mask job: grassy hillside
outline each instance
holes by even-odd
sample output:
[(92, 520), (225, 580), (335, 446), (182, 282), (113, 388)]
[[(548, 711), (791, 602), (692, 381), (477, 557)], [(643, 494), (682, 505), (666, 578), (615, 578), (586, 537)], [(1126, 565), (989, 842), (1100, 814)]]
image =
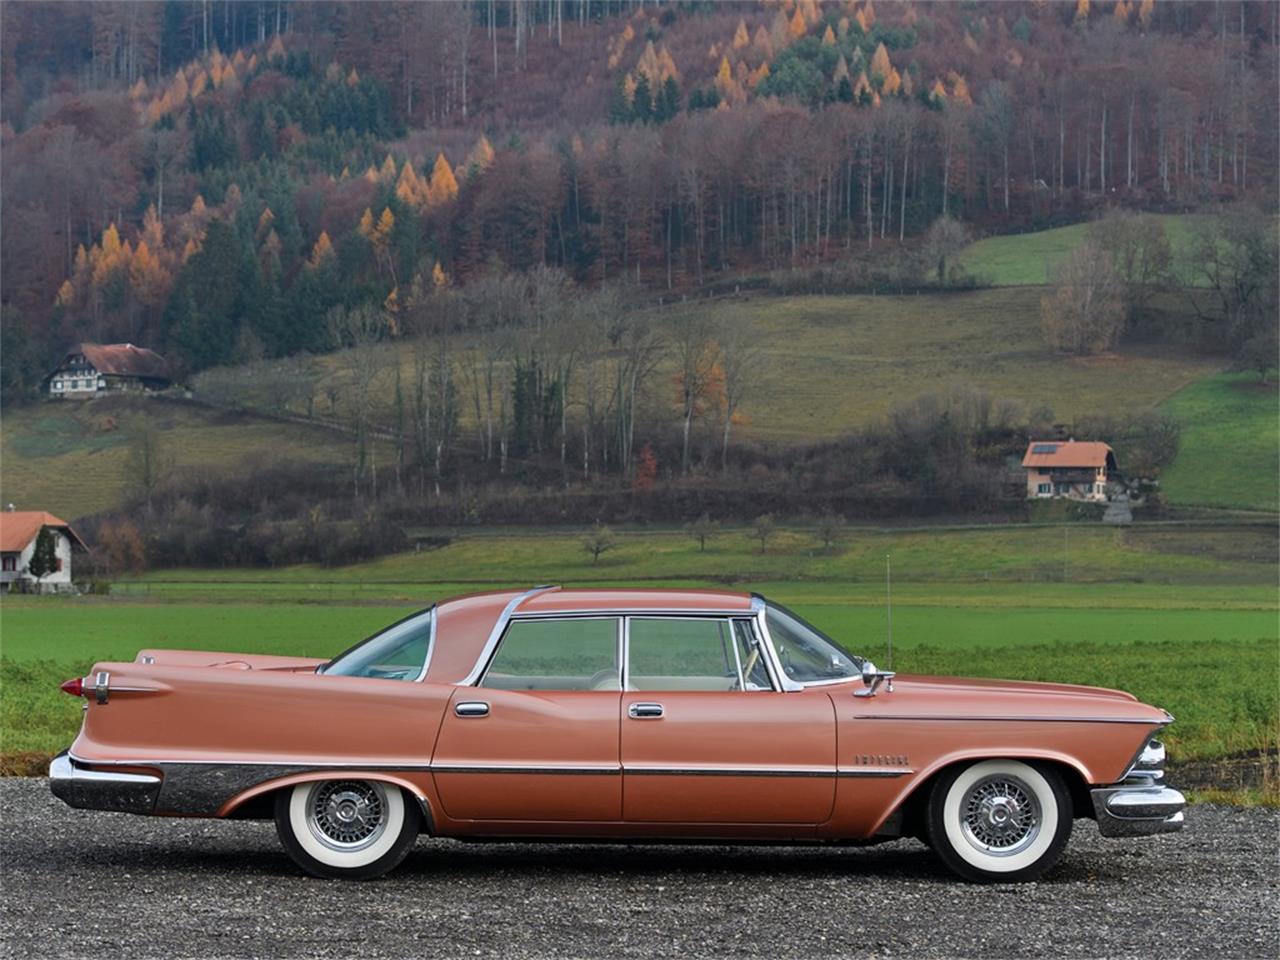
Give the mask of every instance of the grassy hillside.
[[(765, 439), (825, 439), (882, 418), (895, 403), (958, 383), (973, 384), (1001, 397), (1022, 401), (1029, 408), (1047, 404), (1058, 421), (1069, 422), (1085, 415), (1152, 406), (1188, 384), (1220, 368), (1220, 363), (1183, 349), (1160, 345), (1133, 345), (1101, 357), (1072, 358), (1049, 351), (1040, 330), (1038, 289), (1010, 288), (959, 293), (913, 296), (807, 296), (736, 298), (678, 308), (702, 311), (718, 321), (747, 325), (767, 352), (767, 366), (743, 404), (746, 421), (739, 434)], [(318, 396), (329, 379), (341, 381), (345, 373), (336, 355), (319, 359), (324, 372)], [(665, 404), (659, 412), (675, 423), (678, 413), (674, 389), (654, 392)], [(655, 374), (655, 384), (666, 384), (674, 373), (670, 361)], [(402, 346), (402, 376), (411, 378), (408, 344)], [(391, 377), (385, 378), (386, 419), (390, 419)], [(461, 409), (464, 426), (474, 418), (468, 401)]]
[(174, 468), (233, 465), (244, 460), (286, 458), (305, 461), (343, 463), (349, 456), (347, 439), (339, 433), (236, 413), (221, 413), (193, 405), (152, 398), (112, 398), (89, 402), (45, 402), (5, 410), (0, 448), (4, 463), (0, 476), (0, 501), (14, 503), (21, 509), (45, 509), (69, 520), (119, 504), (130, 488), (131, 444), (142, 430), (154, 429), (161, 459)]
[[(1049, 283), (1058, 264), (1085, 239), (1088, 224), (1075, 225), (1028, 233), (997, 236), (974, 241), (956, 261), (963, 270), (999, 286), (1037, 286)], [(1186, 215), (1157, 215), (1165, 226), (1176, 261), (1185, 256), (1191, 244), (1194, 217)]]
[(1280, 509), (1280, 394), (1275, 383), (1262, 385), (1254, 374), (1224, 374), (1204, 379), (1179, 392), (1162, 407), (1184, 425), (1177, 461), (1162, 476), (1162, 488), (1172, 502), (1273, 510)]

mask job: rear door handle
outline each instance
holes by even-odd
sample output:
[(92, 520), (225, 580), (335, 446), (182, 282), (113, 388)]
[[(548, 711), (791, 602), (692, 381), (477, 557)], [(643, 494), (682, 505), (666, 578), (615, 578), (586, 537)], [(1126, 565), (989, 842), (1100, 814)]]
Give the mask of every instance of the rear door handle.
[(476, 701), (468, 701), (466, 702), (458, 702), (455, 706), (455, 714), (460, 717), (473, 718), (488, 716), (490, 708), (488, 702)]
[(641, 702), (631, 703), (628, 709), (628, 714), (631, 719), (654, 719), (661, 718), (664, 713), (664, 709), (662, 705), (657, 703)]

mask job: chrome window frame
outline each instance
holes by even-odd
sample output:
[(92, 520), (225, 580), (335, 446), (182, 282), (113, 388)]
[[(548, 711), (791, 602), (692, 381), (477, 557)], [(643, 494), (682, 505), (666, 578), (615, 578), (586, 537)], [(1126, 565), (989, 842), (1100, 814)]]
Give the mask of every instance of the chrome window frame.
[(626, 647), (624, 617), (607, 611), (590, 614), (564, 616), (556, 614), (546, 614), (510, 617), (501, 634), (488, 660), (473, 686), (477, 689), (507, 689), (505, 688), (484, 688), (483, 683), (502, 648), (502, 643), (509, 629), (517, 623), (528, 622), (551, 622), (569, 620), (589, 620), (614, 621), (616, 625), (615, 640), (615, 655), (617, 659), (619, 691), (604, 690), (594, 691), (589, 689), (556, 691), (524, 691), (516, 690), (511, 692), (620, 692), (625, 669), (625, 658)]
[[(422, 683), (427, 676), (436, 647), (437, 637), (439, 604), (433, 604), (423, 610), (417, 611), (392, 623), (343, 651), (316, 667), (315, 674), (321, 676), (326, 675), (326, 668), (381, 636), (396, 628), (425, 616), (429, 617), (429, 626), (426, 653), (422, 667), (415, 677), (396, 680), (395, 682), (405, 682)], [(354, 677), (358, 679), (391, 679), (376, 677)], [(343, 673), (333, 676), (351, 676)]]
[[(753, 607), (758, 601), (757, 624), (758, 628), (768, 639), (767, 647), (772, 654), (778, 678), (783, 682), (782, 690), (791, 691), (799, 691), (812, 687), (829, 686), (846, 683), (859, 679), (859, 673), (847, 677), (803, 682), (792, 679), (784, 669), (768, 629), (767, 621), (768, 603), (760, 594), (753, 594)], [(847, 655), (859, 660), (866, 659), (854, 654), (850, 654), (841, 649)]]
[(742, 616), (735, 617), (722, 613), (703, 613), (699, 611), (691, 611), (679, 615), (671, 613), (636, 613), (628, 614), (623, 617), (625, 623), (624, 666), (621, 689), (623, 693), (656, 693), (673, 692), (664, 690), (633, 690), (628, 687), (631, 672), (630, 663), (631, 624), (633, 620), (708, 620), (717, 621), (728, 628), (728, 642), (732, 649), (737, 672), (739, 688), (735, 690), (723, 691), (697, 691), (701, 692), (761, 692), (759, 691), (745, 691), (743, 684), (742, 670), (733, 629), (733, 620), (747, 620)]

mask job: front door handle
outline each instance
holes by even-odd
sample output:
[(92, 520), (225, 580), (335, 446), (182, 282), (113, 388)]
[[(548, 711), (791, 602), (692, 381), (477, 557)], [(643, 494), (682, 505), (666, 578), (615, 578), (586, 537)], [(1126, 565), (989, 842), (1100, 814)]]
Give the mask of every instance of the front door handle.
[(628, 714), (631, 719), (657, 719), (662, 717), (664, 712), (663, 706), (657, 703), (643, 702), (631, 703), (628, 709)]
[(458, 702), (455, 706), (455, 713), (458, 717), (473, 718), (484, 717), (488, 715), (490, 708), (488, 702), (476, 701), (469, 701), (467, 702)]

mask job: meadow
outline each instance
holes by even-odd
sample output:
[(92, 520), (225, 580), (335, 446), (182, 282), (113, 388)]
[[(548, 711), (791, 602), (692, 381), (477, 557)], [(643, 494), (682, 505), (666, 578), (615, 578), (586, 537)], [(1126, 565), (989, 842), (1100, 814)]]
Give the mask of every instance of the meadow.
[(1161, 478), (1162, 490), (1171, 501), (1274, 511), (1280, 506), (1280, 430), (1277, 425), (1280, 397), (1276, 382), (1262, 384), (1256, 374), (1221, 374), (1194, 383), (1172, 397), (1162, 408), (1183, 425), (1179, 456)]
[[(957, 259), (957, 264), (962, 270), (996, 286), (1041, 286), (1051, 283), (1058, 264), (1086, 239), (1089, 224), (1083, 223), (1026, 233), (1001, 235), (980, 239), (970, 244)], [(1164, 225), (1175, 261), (1175, 268), (1184, 282), (1195, 283), (1199, 280), (1186, 262), (1194, 241), (1195, 215), (1154, 215)]]

